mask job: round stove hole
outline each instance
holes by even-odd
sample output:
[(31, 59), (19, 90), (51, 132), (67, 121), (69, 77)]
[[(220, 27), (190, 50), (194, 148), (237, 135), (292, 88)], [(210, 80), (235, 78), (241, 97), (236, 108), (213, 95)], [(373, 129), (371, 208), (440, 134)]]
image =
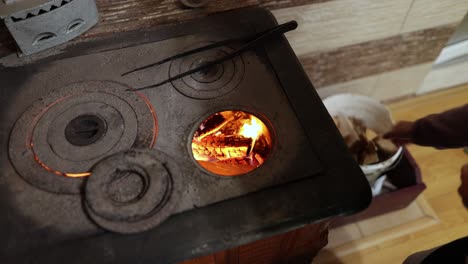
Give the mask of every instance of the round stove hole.
[(248, 173), (262, 165), (271, 153), (273, 144), (272, 139), (272, 134), (269, 129), (262, 120), (252, 114), (242, 111), (223, 111), (212, 115), (202, 122), (194, 134), (191, 147), (193, 156), (200, 166), (212, 173), (222, 176), (236, 176)]
[(123, 171), (117, 170), (113, 176), (114, 180), (108, 185), (107, 192), (108, 197), (112, 200), (118, 203), (130, 203), (139, 200), (143, 196), (145, 192), (146, 182), (144, 178), (140, 173), (133, 171)]
[(78, 146), (87, 146), (92, 144), (96, 142), (103, 137), (106, 132), (107, 128), (105, 121), (95, 115), (90, 115), (81, 115), (75, 118), (69, 122), (65, 129), (65, 136), (68, 142), (73, 145)]

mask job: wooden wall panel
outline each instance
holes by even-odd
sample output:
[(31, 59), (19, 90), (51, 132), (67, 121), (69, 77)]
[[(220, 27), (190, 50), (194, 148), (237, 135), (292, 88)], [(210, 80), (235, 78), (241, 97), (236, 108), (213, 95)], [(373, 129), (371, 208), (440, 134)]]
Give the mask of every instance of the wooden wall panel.
[[(198, 9), (191, 9), (185, 8), (176, 0), (96, 0), (97, 5), (100, 17), (98, 24), (91, 29), (82, 36), (72, 41), (81, 41), (87, 38), (97, 38), (104, 35), (109, 35), (116, 31), (127, 31), (155, 26), (164, 24), (180, 22), (205, 16), (213, 13), (252, 6), (259, 6), (271, 9), (275, 9), (300, 5), (320, 3), (333, 0), (234, 0), (210, 0), (206, 7)], [(15, 44), (2, 22), (0, 28), (0, 55), (10, 53), (15, 51)]]
[(373, 75), (371, 76), (365, 77), (345, 82), (343, 82), (327, 86), (322, 87), (317, 90), (318, 93), (321, 98), (325, 98), (332, 95), (342, 93), (352, 93), (364, 95), (371, 96), (376, 86), (378, 75)]
[(100, 19), (99, 24), (89, 31), (86, 35), (90, 37), (102, 34), (108, 34), (117, 29), (123, 31), (164, 24), (177, 22), (204, 16), (213, 13), (255, 5), (259, 4), (257, 0), (227, 1), (228, 0), (209, 1), (206, 7), (198, 9), (188, 9), (179, 4), (179, 0), (122, 0), (118, 1), (108, 0), (96, 0), (99, 9)]
[(277, 236), (267, 239), (255, 242), (248, 245), (242, 246), (239, 249), (239, 263), (265, 264), (273, 263), (280, 257), (282, 249), (281, 247), (283, 242), (287, 237), (292, 235), (292, 233), (288, 233), (287, 235)]
[[(182, 7), (177, 0), (97, 0), (100, 16), (100, 22), (83, 36), (73, 41), (81, 41), (87, 38), (96, 38), (118, 31), (130, 30), (193, 19), (217, 12), (252, 6), (261, 6), (272, 10), (280, 23), (294, 19), (299, 21), (299, 29), (286, 35), (304, 66), (309, 76), (317, 88), (332, 87), (337, 91), (343, 90), (346, 85), (336, 86), (345, 83), (379, 74), (433, 61), (468, 8), (468, 0), (395, 0), (391, 1), (355, 0), (211, 0), (206, 8), (198, 9), (187, 9)], [(5, 27), (0, 25), (0, 55), (15, 51), (15, 45)], [(370, 92), (367, 87), (357, 89), (361, 92)], [(382, 97), (392, 96), (389, 92)]]
[(468, 10), (468, 0), (418, 0), (414, 0), (414, 2), (401, 32), (407, 32), (430, 28), (448, 24), (458, 24), (464, 17)]
[(219, 252), (213, 255), (203, 257), (183, 262), (179, 264), (283, 264), (281, 263), (309, 264), (319, 250), (326, 246), (328, 239), (328, 235), (329, 221), (308, 225), (302, 228), (251, 243), (249, 244)]
[[(318, 226), (316, 225), (309, 225), (300, 230), (300, 232), (296, 232), (295, 235), (292, 246), (289, 250), (289, 259), (294, 260), (294, 262), (285, 261), (282, 263), (305, 263), (309, 264), (311, 259), (315, 257), (318, 251), (327, 245), (328, 241), (328, 228), (330, 222), (326, 222)], [(309, 256), (309, 259), (305, 258), (305, 256)]]
[(358, 43), (387, 37), (398, 34), (411, 4), (411, 0), (374, 1), (374, 0), (338, 0), (324, 3), (284, 9), (272, 11), (279, 22), (285, 22), (291, 20), (297, 20), (300, 27), (296, 30), (287, 34), (288, 39), (299, 57), (312, 51), (326, 50)]
[(196, 259), (184, 261), (185, 262), (181, 262), (178, 264), (216, 264), (215, 257), (215, 255), (208, 255), (210, 256), (201, 257)]
[(239, 248), (237, 247), (238, 248), (234, 248), (219, 252), (214, 254), (215, 264), (238, 264), (239, 262)]
[(381, 100), (388, 100), (397, 98), (401, 98), (410, 95), (415, 94), (429, 71), (432, 67), (432, 62), (429, 62), (399, 69), (392, 71), (383, 73), (379, 75), (374, 90), (370, 95), (375, 98)]
[(272, 10), (291, 7), (300, 6), (304, 5), (322, 3), (331, 1), (335, 1), (333, 0), (258, 0), (259, 4), (259, 6)]
[[(342, 92), (350, 92), (368, 95), (383, 100), (391, 99), (416, 93), (430, 69), (428, 64), (434, 61), (468, 10), (468, 0), (455, 1), (449, 0), (434, 1), (428, 0), (412, 0), (407, 2), (389, 1), (374, 1), (370, 3), (341, 0), (330, 2), (273, 11), (280, 22), (296, 18), (301, 26), (297, 31), (288, 33), (287, 37), (304, 66), (310, 78), (322, 97)], [(386, 85), (389, 80), (399, 80), (398, 87)], [(360, 4), (367, 5), (357, 11), (353, 10)], [(391, 19), (385, 15), (390, 13)]]
[(334, 49), (324, 52), (316, 52), (300, 56), (300, 60), (314, 85), (319, 88), (331, 85), (402, 68), (410, 66), (433, 61), (438, 55), (455, 28), (455, 25), (448, 25), (399, 35), (391, 37), (357, 44)]

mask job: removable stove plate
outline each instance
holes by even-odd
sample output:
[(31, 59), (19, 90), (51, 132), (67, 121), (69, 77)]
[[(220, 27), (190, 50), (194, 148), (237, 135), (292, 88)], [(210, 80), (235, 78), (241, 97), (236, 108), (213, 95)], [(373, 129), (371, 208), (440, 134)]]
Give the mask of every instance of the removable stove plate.
[[(77, 44), (69, 44), (62, 50), (54, 50), (28, 58), (17, 59), (12, 56), (1, 59), (0, 79), (2, 84), (1, 110), (2, 122), (0, 144), (2, 152), (0, 163), (0, 209), (6, 217), (0, 218), (0, 255), (15, 263), (32, 260), (58, 263), (65, 258), (70, 262), (130, 262), (136, 258), (144, 262), (170, 263), (253, 241), (337, 215), (349, 214), (365, 208), (370, 201), (370, 189), (361, 171), (348, 153), (340, 136), (285, 38), (278, 38), (227, 62), (207, 80), (202, 76), (189, 76), (157, 88), (142, 91), (139, 97), (124, 89), (114, 92), (119, 87), (141, 87), (162, 81), (185, 70), (202, 59), (229, 53), (236, 45), (211, 50), (122, 77), (122, 73), (213, 41), (249, 36), (263, 31), (278, 24), (270, 13), (261, 9), (246, 9), (212, 16), (185, 24), (161, 27), (153, 30), (115, 34), (112, 38)], [(40, 139), (65, 126), (61, 119), (74, 117), (78, 112), (101, 107), (106, 109), (103, 115), (120, 116), (108, 139), (109, 143), (95, 150), (93, 158), (104, 157), (126, 147), (152, 147), (165, 153), (181, 172), (175, 183), (179, 200), (174, 215), (157, 227), (138, 235), (124, 236), (105, 232), (93, 223), (83, 209), (82, 196), (78, 193), (85, 179), (71, 179), (49, 174), (43, 177), (15, 167), (28, 165), (31, 155), (15, 146), (19, 133), (30, 133), (16, 124), (14, 135), (9, 136), (16, 120), (35, 124), (34, 116), (53, 117), (39, 122), (34, 131), (46, 131), (32, 136)], [(237, 177), (221, 177), (213, 175), (201, 168), (192, 157), (190, 143), (196, 128), (209, 115), (224, 110), (245, 110), (268, 120), (274, 134), (274, 151), (264, 164), (250, 173)], [(55, 147), (49, 142), (60, 142), (60, 135), (53, 134), (40, 148), (43, 153), (52, 152), (66, 161), (42, 153), (62, 171), (68, 168), (87, 168), (89, 160), (84, 157), (66, 166), (71, 158), (62, 143)], [(69, 94), (50, 109), (57, 110), (37, 113), (30, 109), (62, 93)], [(67, 99), (77, 107), (73, 111), (64, 103)], [(57, 184), (54, 177), (62, 177)], [(24, 155), (25, 165), (20, 163)]]

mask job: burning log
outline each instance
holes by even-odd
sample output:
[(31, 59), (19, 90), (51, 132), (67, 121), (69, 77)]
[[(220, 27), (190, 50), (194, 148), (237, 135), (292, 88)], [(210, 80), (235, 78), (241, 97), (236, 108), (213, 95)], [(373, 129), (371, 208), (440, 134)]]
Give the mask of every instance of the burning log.
[(192, 145), (197, 160), (213, 161), (214, 160), (223, 160), (233, 158), (247, 157), (248, 148), (249, 149), (252, 143), (252, 139), (250, 138), (231, 137), (222, 135), (223, 136), (208, 136), (203, 138), (197, 143), (193, 142)]
[[(241, 170), (242, 174), (248, 172), (264, 163), (265, 159), (271, 151), (271, 138), (268, 129), (259, 119), (252, 115), (241, 111), (225, 111), (211, 116), (202, 123), (196, 132), (192, 141), (192, 151), (195, 159), (205, 168), (223, 168), (220, 174), (229, 176), (238, 175)], [(234, 166), (247, 166), (247, 168), (240, 169), (233, 167), (230, 173), (226, 166), (220, 166), (207, 165), (207, 162), (226, 164)]]

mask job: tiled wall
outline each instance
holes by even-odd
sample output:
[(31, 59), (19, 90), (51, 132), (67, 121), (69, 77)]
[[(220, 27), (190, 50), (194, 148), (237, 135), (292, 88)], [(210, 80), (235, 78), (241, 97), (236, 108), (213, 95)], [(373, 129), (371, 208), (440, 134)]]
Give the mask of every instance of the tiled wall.
[(468, 16), (467, 14), (457, 29), (448, 42), (448, 44), (442, 51), (436, 61), (432, 66), (431, 71), (426, 76), (422, 84), (416, 94), (422, 94), (452, 87), (459, 85), (468, 83)]
[(450, 88), (459, 85), (463, 84), (468, 83), (468, 58), (466, 57), (460, 61), (454, 62), (440, 67), (436, 66), (426, 75), (424, 79), (417, 92), (417, 94), (422, 94), (442, 89)]
[[(192, 9), (182, 8), (178, 0), (122, 0), (116, 1), (96, 0), (100, 15), (100, 22), (83, 36), (73, 41), (77, 42), (111, 35), (117, 31), (133, 30), (192, 19), (223, 11), (253, 6), (260, 6), (272, 10), (279, 22), (294, 20), (299, 21), (299, 29), (287, 34), (288, 38), (321, 96), (344, 92), (354, 92), (376, 97), (383, 100), (392, 99), (415, 93), (429, 71), (433, 62), (468, 9), (468, 0), (234, 0), (211, 0), (204, 9)], [(14, 52), (15, 46), (5, 27), (0, 24), (0, 56)], [(434, 77), (428, 77), (419, 91), (429, 91), (438, 87), (433, 83), (443, 83), (448, 70), (439, 70), (433, 69)], [(463, 65), (458, 65), (454, 70), (459, 72)]]
[(272, 11), (280, 23), (293, 19), (299, 22), (299, 29), (286, 35), (322, 98), (340, 92), (351, 92), (367, 95), (383, 100), (389, 100), (417, 93), (434, 61), (468, 10), (468, 0), (402, 0), (386, 1), (364, 0), (336, 0)]
[(273, 12), (279, 22), (285, 22), (291, 20), (296, 20), (299, 24), (299, 28), (287, 35), (298, 56), (302, 56), (312, 52), (331, 49), (383, 38), (398, 34), (404, 21), (408, 9), (410, 8), (411, 0), (394, 0), (390, 1), (370, 0), (336, 0), (323, 3), (277, 10)]

